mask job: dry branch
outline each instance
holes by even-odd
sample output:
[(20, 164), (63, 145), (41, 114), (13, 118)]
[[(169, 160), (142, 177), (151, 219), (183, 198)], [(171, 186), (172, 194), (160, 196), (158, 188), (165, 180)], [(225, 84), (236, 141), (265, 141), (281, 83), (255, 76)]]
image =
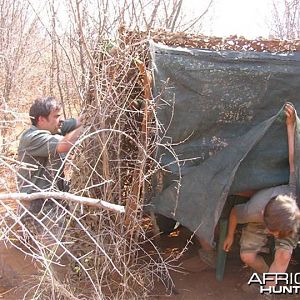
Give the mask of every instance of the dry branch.
[(111, 211), (117, 213), (124, 213), (125, 210), (123, 206), (114, 204), (98, 199), (79, 196), (70, 193), (64, 192), (39, 192), (30, 194), (22, 193), (12, 193), (0, 194), (0, 201), (3, 200), (10, 199), (24, 201), (30, 201), (40, 199), (47, 199), (51, 198), (68, 201), (83, 205), (100, 208)]
[[(137, 161), (142, 163), (135, 169), (133, 176), (132, 197), (126, 204), (126, 209), (125, 224), (129, 225), (131, 220), (135, 219), (138, 207), (138, 201), (141, 190), (142, 181), (145, 166), (145, 162), (143, 158), (144, 152), (140, 149), (139, 149)], [(147, 72), (145, 64), (143, 62), (136, 60), (136, 64), (142, 77), (144, 87), (144, 100), (145, 104), (144, 111), (144, 116), (142, 121), (141, 132), (141, 141), (145, 149), (147, 149), (148, 129), (147, 127), (149, 119), (151, 119), (151, 110), (148, 111), (151, 94), (151, 84), (152, 80), (151, 76), (149, 72)]]

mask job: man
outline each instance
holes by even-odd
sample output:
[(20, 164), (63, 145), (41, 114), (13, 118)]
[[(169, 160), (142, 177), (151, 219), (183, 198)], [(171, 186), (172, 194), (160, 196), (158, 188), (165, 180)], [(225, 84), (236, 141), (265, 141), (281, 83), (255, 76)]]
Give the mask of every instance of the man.
[[(288, 140), (289, 163), (290, 169), (290, 177), (289, 184), (265, 189), (262, 190), (253, 195), (247, 203), (234, 206), (230, 214), (228, 232), (223, 247), (225, 251), (229, 251), (233, 242), (235, 229), (238, 223), (246, 223), (247, 225), (243, 230), (240, 243), (241, 247), (240, 253), (242, 261), (252, 268), (258, 273), (285, 273), (290, 261), (293, 249), (297, 246), (298, 237), (297, 232), (299, 226), (300, 216), (299, 209), (295, 200), (296, 187), (295, 183), (294, 166), (294, 144), (295, 122), (295, 108), (290, 104), (286, 104), (285, 109)], [(268, 235), (273, 235), (275, 239), (275, 255), (274, 260), (269, 267), (259, 252), (263, 252), (267, 242)], [(267, 286), (274, 286), (275, 282), (269, 282)]]
[[(57, 101), (52, 97), (47, 97), (36, 99), (30, 108), (29, 114), (31, 119), (32, 126), (23, 133), (20, 140), (18, 151), (18, 159), (22, 163), (18, 173), (18, 185), (20, 192), (27, 193), (31, 193), (39, 191), (67, 191), (67, 185), (64, 179), (63, 167), (66, 154), (72, 147), (80, 135), (82, 129), (81, 126), (80, 118), (62, 121), (60, 112), (61, 108)], [(39, 199), (31, 201), (29, 205), (23, 203), (20, 208), (21, 220), (26, 228), (25, 232), (33, 237), (36, 245), (48, 258), (50, 254), (59, 257), (65, 252), (58, 244), (54, 249), (53, 245), (61, 238), (63, 226), (65, 221), (66, 209), (53, 199)]]
[(19, 170), (19, 175), (18, 184), (21, 192), (30, 193), (34, 191), (47, 190), (53, 190), (57, 189), (62, 191), (66, 190), (63, 179), (63, 162), (64, 154), (68, 152), (77, 140), (81, 132), (80, 123), (80, 118), (76, 119), (70, 119), (62, 122), (60, 112), (60, 106), (52, 96), (35, 100), (31, 107), (29, 113), (31, 120), (32, 126), (23, 133), (20, 140), (18, 151), (18, 157), (20, 162), (33, 166), (33, 169), (25, 168)]

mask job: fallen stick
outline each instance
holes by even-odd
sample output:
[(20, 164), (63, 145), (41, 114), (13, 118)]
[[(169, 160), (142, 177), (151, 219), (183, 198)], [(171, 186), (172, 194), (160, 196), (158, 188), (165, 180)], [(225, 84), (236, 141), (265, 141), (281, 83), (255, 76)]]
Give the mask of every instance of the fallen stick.
[(37, 192), (29, 194), (25, 193), (12, 193), (0, 194), (0, 201), (4, 200), (9, 199), (24, 201), (30, 201), (40, 199), (48, 199), (52, 198), (58, 200), (62, 200), (69, 201), (84, 205), (101, 208), (118, 213), (125, 213), (125, 207), (120, 205), (110, 203), (99, 199), (84, 197), (65, 192)]

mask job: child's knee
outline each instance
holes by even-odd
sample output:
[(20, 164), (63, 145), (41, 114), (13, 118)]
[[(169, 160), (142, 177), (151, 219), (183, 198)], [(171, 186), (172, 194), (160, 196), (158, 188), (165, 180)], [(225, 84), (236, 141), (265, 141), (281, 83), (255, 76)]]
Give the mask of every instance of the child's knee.
[(257, 254), (256, 253), (248, 252), (241, 252), (240, 255), (241, 259), (244, 263), (248, 265), (252, 265), (252, 264), (256, 259)]

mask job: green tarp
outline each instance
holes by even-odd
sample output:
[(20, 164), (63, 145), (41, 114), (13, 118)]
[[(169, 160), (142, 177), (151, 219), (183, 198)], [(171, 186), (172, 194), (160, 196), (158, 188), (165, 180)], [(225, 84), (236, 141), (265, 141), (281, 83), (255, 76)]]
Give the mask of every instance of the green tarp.
[[(157, 154), (157, 158), (164, 168), (163, 191), (151, 200), (155, 211), (178, 221), (183, 225), (195, 232), (197, 236), (212, 243), (215, 229), (228, 195), (248, 190), (265, 188), (287, 183), (289, 174), (285, 118), (282, 108), (286, 101), (292, 102), (300, 110), (300, 53), (280, 54), (251, 52), (215, 51), (196, 49), (173, 48), (151, 42), (151, 50), (154, 79), (153, 93), (157, 104), (157, 118), (161, 124), (160, 133), (162, 141)], [(297, 125), (295, 157), (296, 175), (298, 179), (300, 145), (298, 141), (299, 130)]]

